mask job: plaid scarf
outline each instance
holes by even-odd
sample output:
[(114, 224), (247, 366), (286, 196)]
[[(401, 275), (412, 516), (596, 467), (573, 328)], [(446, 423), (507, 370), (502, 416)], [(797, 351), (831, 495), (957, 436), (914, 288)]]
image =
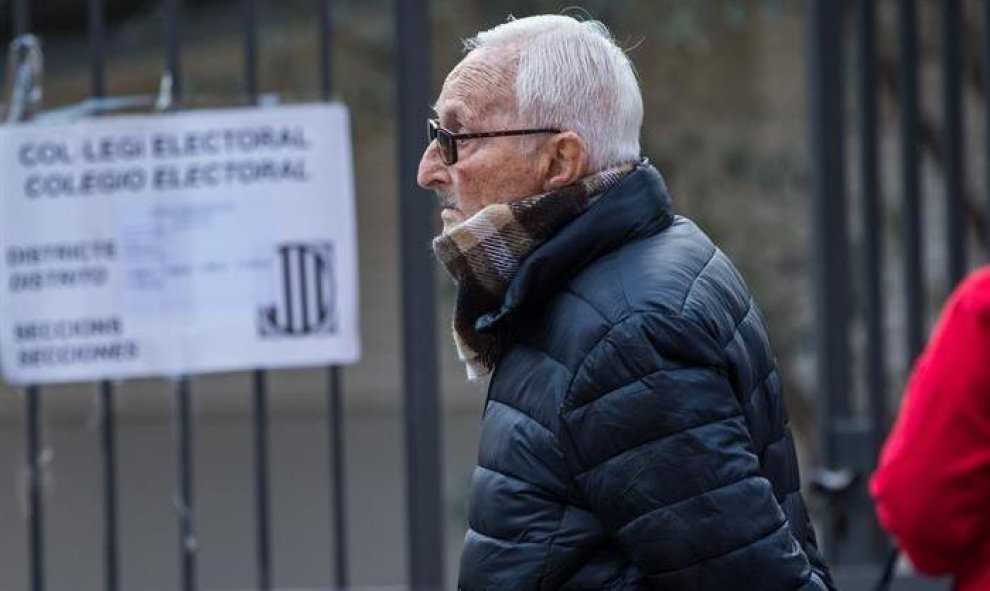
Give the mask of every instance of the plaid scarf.
[(634, 162), (588, 176), (573, 184), (551, 192), (527, 197), (508, 203), (492, 204), (433, 240), (434, 252), (456, 282), (458, 288), (453, 318), (453, 333), (459, 356), (466, 365), (468, 379), (473, 381), (491, 373), (499, 354), (497, 337), (490, 333), (479, 333), (474, 327), (479, 318), (500, 308), (506, 291), (524, 259), (592, 205), (599, 197), (634, 169)]

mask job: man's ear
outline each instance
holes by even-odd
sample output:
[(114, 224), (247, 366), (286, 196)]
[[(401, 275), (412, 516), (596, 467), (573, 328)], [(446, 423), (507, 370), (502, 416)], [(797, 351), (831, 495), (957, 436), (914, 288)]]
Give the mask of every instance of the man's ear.
[(545, 147), (548, 151), (548, 155), (550, 159), (543, 191), (555, 190), (574, 183), (588, 174), (588, 149), (581, 137), (572, 131), (565, 131), (554, 135)]

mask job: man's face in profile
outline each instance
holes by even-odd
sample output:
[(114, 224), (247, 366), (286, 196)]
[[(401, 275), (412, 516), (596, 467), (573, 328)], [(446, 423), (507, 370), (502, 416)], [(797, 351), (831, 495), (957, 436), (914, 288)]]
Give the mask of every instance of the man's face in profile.
[[(426, 148), (420, 163), (417, 180), (419, 185), (436, 193), (440, 203), (444, 232), (462, 222), (490, 204), (508, 202), (542, 192), (545, 160), (539, 149), (542, 140), (529, 137), (499, 137), (462, 140), (457, 141), (458, 159), (453, 165), (445, 165), (440, 157), (435, 140)], [(508, 52), (479, 49), (470, 53), (447, 76), (435, 107), (440, 126), (456, 134), (504, 130), (522, 126), (516, 113), (513, 58)]]

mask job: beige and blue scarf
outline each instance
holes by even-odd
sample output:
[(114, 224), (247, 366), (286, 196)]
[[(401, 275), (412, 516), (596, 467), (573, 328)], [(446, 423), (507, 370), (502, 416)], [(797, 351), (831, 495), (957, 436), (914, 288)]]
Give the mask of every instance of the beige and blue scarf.
[(599, 197), (633, 170), (634, 162), (591, 175), (571, 185), (546, 193), (527, 197), (510, 202), (489, 205), (470, 218), (437, 237), (433, 241), (434, 252), (456, 282), (457, 294), (453, 318), (453, 333), (459, 357), (466, 365), (468, 379), (473, 381), (489, 374), (493, 369), (499, 354), (497, 337), (490, 333), (479, 333), (475, 327), (477, 320), (484, 315), (498, 310), (502, 305), (505, 293), (522, 262), (536, 249), (591, 206)]

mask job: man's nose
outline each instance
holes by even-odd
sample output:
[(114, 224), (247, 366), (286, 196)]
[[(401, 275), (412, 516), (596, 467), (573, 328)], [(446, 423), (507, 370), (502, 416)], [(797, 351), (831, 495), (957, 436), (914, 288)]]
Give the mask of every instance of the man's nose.
[(442, 162), (439, 156), (436, 140), (432, 140), (422, 155), (418, 170), (417, 179), (418, 185), (425, 189), (434, 189), (449, 182), (449, 178), (446, 167)]

